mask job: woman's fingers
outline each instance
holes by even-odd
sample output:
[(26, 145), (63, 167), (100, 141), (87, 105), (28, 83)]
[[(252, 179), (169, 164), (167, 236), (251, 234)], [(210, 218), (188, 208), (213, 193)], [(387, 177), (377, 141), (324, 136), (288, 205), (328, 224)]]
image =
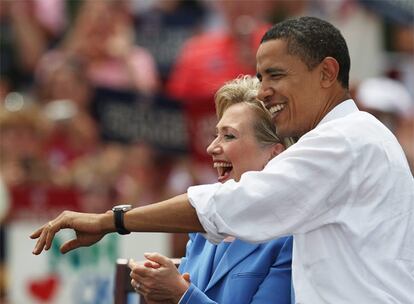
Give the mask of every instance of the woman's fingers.
[(132, 270), (139, 264), (134, 260), (131, 258), (128, 260), (128, 267)]
[(160, 268), (162, 266), (159, 263), (151, 261), (147, 260), (149, 261), (145, 261), (144, 264), (145, 267), (156, 269)]
[(160, 264), (162, 266), (170, 266), (172, 263), (170, 259), (158, 253), (144, 253), (145, 258), (146, 258), (150, 261)]
[(189, 283), (191, 283), (190, 275), (187, 271), (186, 273), (182, 274), (182, 278)]
[(138, 264), (131, 270), (130, 275), (131, 278), (134, 279), (139, 282), (139, 281), (148, 276), (148, 274), (152, 269)]

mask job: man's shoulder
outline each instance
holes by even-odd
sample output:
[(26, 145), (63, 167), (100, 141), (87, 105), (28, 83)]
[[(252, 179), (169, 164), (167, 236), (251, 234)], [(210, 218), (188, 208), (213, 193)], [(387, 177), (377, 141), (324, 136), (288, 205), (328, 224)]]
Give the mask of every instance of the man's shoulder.
[(370, 138), (375, 139), (387, 137), (393, 137), (391, 131), (377, 119), (372, 115), (366, 112), (360, 111), (356, 111), (345, 116), (331, 120), (318, 126), (309, 132), (326, 136), (329, 135), (334, 136), (338, 136), (346, 138), (358, 138), (366, 140)]

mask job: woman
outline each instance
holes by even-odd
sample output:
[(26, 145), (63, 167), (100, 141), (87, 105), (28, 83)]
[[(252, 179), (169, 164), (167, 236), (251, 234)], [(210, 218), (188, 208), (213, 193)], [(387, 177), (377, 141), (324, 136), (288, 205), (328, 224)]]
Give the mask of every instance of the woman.
[[(186, 257), (182, 259), (178, 272), (172, 261), (158, 253), (144, 254), (148, 261), (142, 264), (131, 263), (131, 282), (135, 289), (145, 297), (147, 302), (188, 303), (290, 303), (291, 279), (291, 261), (292, 237), (285, 237), (262, 244), (250, 244), (230, 237), (217, 245), (210, 243), (199, 233), (192, 233), (187, 246)], [(217, 115), (219, 119), (216, 130), (217, 136), (206, 150), (213, 160), (213, 165), (217, 170), (219, 182), (223, 183), (231, 179), (238, 181), (244, 172), (262, 170), (268, 161), (283, 151), (284, 147), (276, 135), (274, 126), (268, 113), (257, 99), (258, 80), (249, 76), (245, 76), (229, 82), (219, 89), (215, 97)]]

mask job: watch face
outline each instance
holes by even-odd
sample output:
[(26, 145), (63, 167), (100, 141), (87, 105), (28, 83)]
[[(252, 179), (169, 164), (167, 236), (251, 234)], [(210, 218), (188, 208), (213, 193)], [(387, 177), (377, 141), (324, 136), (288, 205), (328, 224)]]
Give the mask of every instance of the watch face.
[(125, 205), (118, 205), (113, 207), (112, 210), (115, 211), (121, 211), (125, 212), (132, 209), (132, 206), (128, 204), (123, 204)]

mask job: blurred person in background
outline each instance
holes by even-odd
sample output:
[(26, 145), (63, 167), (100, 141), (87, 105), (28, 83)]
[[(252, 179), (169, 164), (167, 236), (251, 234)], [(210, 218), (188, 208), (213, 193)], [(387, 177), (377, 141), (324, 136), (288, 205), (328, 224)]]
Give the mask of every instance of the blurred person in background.
[(148, 49), (155, 58), (163, 87), (168, 80), (171, 69), (181, 48), (184, 41), (195, 34), (199, 33), (203, 29), (208, 10), (204, 2), (199, 0), (156, 0), (151, 2), (151, 7), (144, 9), (140, 8), (136, 11), (134, 20), (135, 28), (136, 40), (138, 44)]
[(66, 207), (71, 207), (78, 209), (77, 191), (68, 183), (60, 183), (62, 176), (61, 172), (52, 167), (45, 152), (45, 143), (50, 135), (51, 125), (43, 110), (25, 97), (17, 93), (11, 93), (6, 100), (4, 107), (0, 107), (0, 159), (1, 175), (10, 194), (11, 212), (7, 218), (10, 222), (20, 219), (35, 219), (58, 213)]
[(414, 174), (414, 104), (411, 96), (408, 90), (401, 82), (385, 77), (367, 78), (359, 84), (356, 89), (355, 96), (356, 101), (362, 110), (364, 110), (372, 114), (377, 118), (393, 132), (402, 146), (406, 155), (412, 171)]
[(93, 154), (100, 146), (97, 121), (92, 117), (91, 105), (94, 94), (92, 85), (86, 74), (86, 70), (77, 57), (69, 57), (62, 54), (60, 56), (56, 56), (49, 62), (42, 62), (37, 69), (36, 78), (36, 87), (37, 99), (50, 123), (50, 132), (44, 144), (45, 154), (51, 166), (56, 172), (60, 172), (62, 177), (76, 159), (80, 158), (89, 154)]
[(2, 175), (0, 173), (0, 302), (5, 302), (7, 281), (6, 268), (6, 247), (5, 232), (5, 228), (3, 222), (7, 216), (10, 206), (10, 200), (9, 196), (8, 189), (4, 183)]
[[(1, 173), (3, 180), (7, 187), (10, 187), (35, 183), (38, 184), (45, 184), (51, 181), (51, 173), (43, 154), (43, 144), (47, 134), (47, 128), (44, 117), (38, 107), (25, 101), (22, 95), (15, 93), (6, 100), (5, 106), (0, 107), (0, 161)], [(13, 108), (13, 103), (17, 108)]]
[(133, 202), (133, 206), (141, 206), (145, 205), (149, 202), (161, 200), (171, 196), (171, 192), (169, 191), (167, 181), (169, 177), (172, 163), (168, 156), (164, 155), (149, 143), (142, 142), (129, 145), (125, 150), (124, 157), (122, 161), (119, 177), (116, 185), (118, 196), (118, 201), (126, 201)]
[(44, 53), (62, 34), (64, 30), (64, 1), (11, 1), (7, 0), (5, 1), (0, 1), (0, 51), (1, 55), (0, 70), (0, 100), (4, 100), (8, 92), (15, 91), (20, 91), (28, 94), (32, 87), (35, 69), (40, 59)]
[[(143, 263), (130, 262), (132, 285), (138, 293), (144, 295), (147, 303), (156, 303), (160, 301), (172, 303), (239, 303), (290, 303), (291, 277), (291, 263), (292, 237), (283, 237), (266, 243), (252, 244), (230, 237), (217, 245), (210, 243), (200, 234), (190, 234), (186, 255), (181, 261), (179, 271), (168, 258), (157, 253), (146, 254), (147, 261)], [(207, 153), (212, 157), (213, 165), (217, 169), (218, 181), (223, 183), (230, 179), (238, 181), (243, 172), (261, 170), (270, 159), (282, 152), (285, 148), (277, 136), (271, 117), (261, 102), (256, 99), (259, 83), (257, 79), (249, 76), (244, 76), (226, 83), (217, 92), (215, 96), (216, 110), (219, 121), (216, 128), (216, 136), (207, 149)], [(228, 204), (237, 204), (236, 200)]]
[(128, 1), (118, 0), (99, 1), (85, 0), (78, 9), (73, 25), (69, 30), (59, 47), (45, 54), (42, 60), (43, 64), (49, 64), (54, 58), (62, 53), (70, 57), (75, 56), (85, 67), (87, 77), (93, 86), (122, 90), (131, 90), (150, 95), (156, 93), (159, 87), (159, 81), (157, 69), (152, 55), (145, 49), (134, 44), (134, 30), (131, 13)]
[(119, 201), (120, 196), (117, 188), (117, 184), (122, 174), (122, 167), (127, 148), (115, 143), (109, 143), (105, 144), (101, 144), (95, 152), (76, 159), (68, 171), (70, 183), (76, 187), (80, 194), (80, 208), (85, 212), (102, 212), (114, 204)]
[[(150, 144), (145, 142), (138, 142), (127, 145), (123, 149), (123, 157), (116, 178), (113, 183), (116, 197), (116, 202), (130, 202), (135, 207), (147, 205), (151, 202), (163, 200), (180, 193), (189, 186), (195, 183), (194, 177), (191, 174), (191, 167), (188, 167), (188, 161), (179, 162), (174, 156), (169, 155)], [(185, 252), (185, 246), (189, 237), (185, 234), (171, 234), (171, 256), (183, 256)], [(177, 183), (181, 184), (178, 187)]]
[(204, 164), (199, 170), (204, 173), (212, 169), (207, 165), (210, 161), (206, 155), (205, 150), (209, 142), (209, 135), (213, 131), (216, 120), (215, 116), (213, 95), (223, 83), (242, 74), (255, 74), (255, 53), (262, 35), (270, 27), (265, 21), (269, 1), (233, 1), (217, 0), (210, 3), (215, 9), (221, 21), (215, 29), (205, 31), (192, 37), (186, 41), (178, 55), (166, 86), (166, 92), (168, 96), (184, 104), (188, 125), (188, 130), (190, 137), (190, 147), (192, 160), (198, 164)]
[(399, 81), (403, 84), (410, 93), (414, 102), (414, 10), (412, 1), (368, 0), (359, 0), (359, 3), (377, 16), (381, 21), (383, 40), (382, 48), (383, 54), (379, 66), (382, 68), (381, 73), (372, 76), (385, 75)]

